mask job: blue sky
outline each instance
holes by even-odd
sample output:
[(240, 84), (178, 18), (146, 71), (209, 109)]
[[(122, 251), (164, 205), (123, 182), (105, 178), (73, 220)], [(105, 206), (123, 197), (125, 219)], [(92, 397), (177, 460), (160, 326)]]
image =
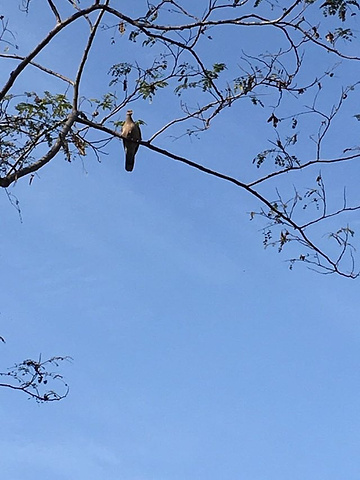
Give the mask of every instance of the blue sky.
[[(134, 172), (130, 175), (125, 172), (122, 145), (112, 141), (100, 164), (92, 157), (69, 164), (60, 155), (41, 171), (30, 187), (25, 178), (9, 189), (20, 201), (23, 223), (1, 191), (1, 271), (2, 283), (0, 333), (8, 342), (1, 346), (2, 369), (27, 357), (71, 355), (74, 362), (60, 366), (71, 388), (68, 398), (58, 403), (38, 405), (17, 392), (0, 390), (0, 467), (4, 479), (105, 480), (290, 480), (358, 480), (360, 475), (360, 403), (358, 282), (316, 274), (300, 266), (290, 271), (285, 261), (288, 255), (262, 249), (261, 222), (249, 221), (248, 212), (256, 208), (256, 202), (237, 188), (140, 147)], [(166, 136), (160, 145), (236, 176), (252, 175), (251, 157), (270, 134), (270, 126), (258, 129), (262, 113), (241, 104), (228, 112), (200, 139), (174, 141)], [(157, 102), (134, 105), (135, 117), (144, 119), (143, 136), (148, 139), (169, 116), (165, 96)], [(17, 33), (31, 40), (32, 33), (22, 28), (37, 17), (41, 29), (39, 6), (27, 17), (16, 14)], [(340, 180), (346, 177), (351, 195), (355, 188), (344, 167), (327, 179), (341, 193)], [(94, 67), (85, 91), (96, 90), (98, 79)], [(33, 90), (40, 80), (31, 72), (27, 77)], [(340, 140), (333, 136), (327, 148), (341, 148)], [(16, 11), (13, 5), (2, 5), (2, 11)], [(103, 47), (99, 49), (99, 61), (104, 62)], [(51, 52), (43, 59), (51, 62)]]

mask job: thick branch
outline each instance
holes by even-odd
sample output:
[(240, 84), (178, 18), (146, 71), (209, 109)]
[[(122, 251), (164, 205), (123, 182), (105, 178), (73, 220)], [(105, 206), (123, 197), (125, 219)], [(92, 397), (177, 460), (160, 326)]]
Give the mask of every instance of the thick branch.
[[(333, 271), (344, 276), (349, 276), (349, 275), (339, 270), (337, 262), (334, 261), (312, 242), (305, 233), (305, 229), (301, 227), (288, 216), (274, 207), (274, 205), (262, 195), (247, 184), (233, 177), (229, 176), (208, 168), (200, 164), (156, 146), (146, 141), (139, 141), (140, 144), (151, 150), (192, 167), (202, 172), (229, 182), (243, 189), (256, 198), (270, 210), (275, 213), (286, 225), (290, 226), (293, 230), (298, 232), (299, 237), (304, 244), (315, 252), (327, 262), (332, 267)], [(118, 138), (122, 138), (121, 134), (101, 125), (98, 125), (86, 119), (81, 118), (79, 121), (92, 127), (98, 129)]]

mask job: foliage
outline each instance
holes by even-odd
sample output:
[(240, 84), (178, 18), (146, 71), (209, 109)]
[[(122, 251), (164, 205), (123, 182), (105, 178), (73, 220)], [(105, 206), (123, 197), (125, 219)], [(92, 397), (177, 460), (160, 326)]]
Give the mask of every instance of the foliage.
[[(249, 218), (261, 221), (264, 247), (275, 246), (279, 252), (288, 249), (290, 269), (298, 262), (324, 273), (334, 273), (351, 278), (358, 277), (355, 261), (354, 229), (350, 226), (350, 214), (360, 209), (359, 199), (349, 206), (345, 188), (340, 204), (325, 187), (331, 172), (340, 164), (355, 165), (360, 155), (359, 145), (349, 143), (345, 135), (338, 135), (338, 128), (348, 128), (350, 118), (360, 119), (359, 112), (348, 113), (347, 98), (358, 88), (357, 79), (347, 79), (348, 73), (359, 60), (356, 37), (359, 3), (355, 0), (293, 0), (284, 7), (278, 1), (241, 0), (215, 0), (194, 2), (162, 0), (155, 4), (145, 1), (129, 7), (113, 0), (62, 1), (43, 0), (53, 18), (46, 34), (30, 49), (13, 32), (11, 15), (2, 14), (0, 33), (2, 71), (7, 73), (0, 94), (0, 186), (6, 188), (23, 177), (32, 176), (61, 152), (67, 161), (93, 154), (100, 160), (110, 141), (121, 138), (120, 128), (126, 109), (139, 102), (156, 102), (165, 100), (172, 117), (141, 143), (143, 149), (149, 149), (244, 189), (257, 203)], [(248, 162), (253, 164), (252, 177), (235, 178), (162, 148), (157, 143), (165, 135), (199, 135), (208, 131), (229, 108), (245, 102), (261, 111), (259, 115), (271, 138), (259, 138), (259, 148)], [(74, 24), (82, 29), (84, 41), (79, 59), (75, 50), (69, 60), (73, 68), (67, 68), (60, 62), (51, 68), (45, 52), (54, 52), (51, 45), (71, 34)], [(114, 55), (104, 55), (99, 72), (109, 74), (106, 87), (99, 86), (96, 96), (89, 94), (87, 76), (98, 45), (117, 48), (116, 61), (112, 61)], [(51, 79), (53, 87), (43, 91), (40, 87), (22, 91), (21, 81), (30, 69), (40, 79)], [(32, 0), (18, 0), (22, 11), (28, 15), (31, 29)], [(333, 151), (330, 140), (337, 135), (340, 152)], [(299, 185), (306, 171), (313, 185)], [(334, 92), (339, 85), (339, 78), (345, 79), (335, 99)], [(309, 70), (308, 54), (317, 59)], [(257, 32), (256, 43), (247, 33)], [(227, 48), (216, 52), (217, 43)], [(225, 43), (231, 31), (232, 44)], [(76, 73), (70, 79), (68, 70)]]

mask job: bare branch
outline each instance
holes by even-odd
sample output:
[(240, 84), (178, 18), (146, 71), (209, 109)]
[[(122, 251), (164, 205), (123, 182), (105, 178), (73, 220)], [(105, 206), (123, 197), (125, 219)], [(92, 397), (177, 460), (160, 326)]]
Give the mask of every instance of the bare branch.
[[(39, 403), (55, 401), (59, 401), (67, 396), (69, 392), (69, 388), (62, 375), (48, 370), (49, 367), (58, 367), (61, 362), (66, 361), (72, 361), (71, 357), (66, 356), (64, 357), (56, 356), (42, 362), (41, 354), (38, 361), (29, 359), (15, 365), (5, 373), (0, 373), (0, 377), (5, 377), (9, 379), (9, 382), (0, 383), (0, 387), (8, 388), (13, 390), (22, 391), (30, 397), (35, 399)], [(49, 383), (52, 384), (55, 382), (60, 383), (64, 389), (62, 394), (53, 389), (49, 389)]]

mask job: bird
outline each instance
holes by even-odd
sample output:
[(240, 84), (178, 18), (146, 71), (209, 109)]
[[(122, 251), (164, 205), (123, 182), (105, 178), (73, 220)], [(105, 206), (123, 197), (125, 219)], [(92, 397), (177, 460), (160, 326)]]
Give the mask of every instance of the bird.
[(122, 127), (121, 135), (123, 139), (123, 143), (125, 152), (125, 170), (129, 172), (133, 171), (135, 159), (135, 155), (139, 147), (139, 143), (138, 143), (141, 139), (141, 133), (140, 128), (134, 121), (132, 117), (133, 111), (128, 109), (126, 119)]

